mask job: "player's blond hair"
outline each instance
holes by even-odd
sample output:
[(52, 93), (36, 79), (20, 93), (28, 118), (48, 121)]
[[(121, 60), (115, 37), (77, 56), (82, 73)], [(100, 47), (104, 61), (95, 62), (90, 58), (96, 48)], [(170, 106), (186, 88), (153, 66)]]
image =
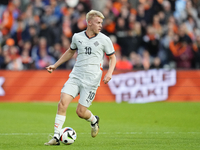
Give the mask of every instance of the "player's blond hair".
[(86, 15), (86, 22), (88, 23), (89, 20), (91, 20), (91, 18), (96, 17), (96, 16), (101, 18), (104, 19), (104, 15), (100, 12), (95, 10), (93, 10), (89, 11)]

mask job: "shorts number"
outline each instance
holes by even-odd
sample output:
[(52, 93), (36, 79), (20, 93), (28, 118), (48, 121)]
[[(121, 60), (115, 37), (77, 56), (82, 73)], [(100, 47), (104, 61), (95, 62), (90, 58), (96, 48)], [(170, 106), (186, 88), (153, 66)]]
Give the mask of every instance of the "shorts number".
[(95, 94), (95, 93), (91, 91), (88, 93), (90, 93), (88, 97), (88, 99), (92, 100), (94, 98)]
[(86, 54), (90, 55), (91, 53), (91, 49), (92, 51), (91, 47), (85, 47), (86, 50), (85, 53)]

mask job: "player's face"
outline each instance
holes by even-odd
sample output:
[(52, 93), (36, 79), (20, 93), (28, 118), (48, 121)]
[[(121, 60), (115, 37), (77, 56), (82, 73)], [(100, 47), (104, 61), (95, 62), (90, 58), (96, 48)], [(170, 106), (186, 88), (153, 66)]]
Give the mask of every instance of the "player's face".
[(99, 17), (93, 17), (91, 20), (91, 30), (96, 34), (97, 34), (101, 31), (102, 27), (102, 25), (103, 19)]

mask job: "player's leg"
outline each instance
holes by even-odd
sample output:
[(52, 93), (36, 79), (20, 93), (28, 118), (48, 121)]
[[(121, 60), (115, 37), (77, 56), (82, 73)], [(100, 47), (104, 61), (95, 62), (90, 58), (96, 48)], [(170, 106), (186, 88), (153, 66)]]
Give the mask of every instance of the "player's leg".
[(70, 103), (73, 99), (74, 98), (70, 95), (65, 93), (61, 93), (60, 100), (58, 104), (57, 115), (56, 113), (54, 128), (54, 134), (53, 138), (48, 142), (44, 144), (47, 145), (60, 145), (59, 138), (60, 140), (60, 130), (61, 130), (64, 123), (65, 122), (66, 114), (67, 109)]
[(47, 145), (59, 145), (60, 134), (60, 130), (61, 130), (64, 123), (65, 122), (66, 114), (67, 109), (71, 101), (77, 96), (79, 92), (79, 88), (77, 84), (76, 85), (76, 80), (70, 78), (65, 84), (62, 89), (61, 92), (60, 100), (58, 104), (57, 115), (56, 113), (54, 128), (54, 137), (48, 142), (44, 144)]
[(94, 99), (97, 88), (98, 87), (81, 87), (80, 91), (80, 95), (79, 104), (78, 104), (76, 112), (79, 117), (88, 121), (91, 122), (91, 133), (92, 137), (96, 137), (97, 133), (98, 135), (99, 127), (99, 118), (98, 116), (94, 116), (90, 110), (88, 110), (88, 108), (91, 104)]
[(70, 95), (65, 93), (61, 93), (60, 102), (59, 100), (57, 112), (55, 119), (54, 130), (54, 138), (55, 136), (58, 140), (60, 137), (60, 130), (61, 130), (64, 123), (65, 122), (66, 114), (67, 109), (70, 103), (74, 98), (74, 97)]

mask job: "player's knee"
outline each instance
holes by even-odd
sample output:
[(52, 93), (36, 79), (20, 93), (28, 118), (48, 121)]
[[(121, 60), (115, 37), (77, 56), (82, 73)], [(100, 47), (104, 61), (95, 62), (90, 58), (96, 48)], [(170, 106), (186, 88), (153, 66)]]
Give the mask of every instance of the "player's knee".
[(77, 115), (81, 118), (84, 118), (84, 113), (85, 113), (82, 109), (78, 108), (76, 110)]
[(58, 108), (62, 110), (66, 110), (68, 106), (68, 104), (61, 100), (58, 104)]
[(62, 93), (60, 97), (60, 100), (58, 104), (59, 109), (67, 110), (65, 109), (67, 109), (69, 104), (73, 99), (74, 98), (69, 95)]

